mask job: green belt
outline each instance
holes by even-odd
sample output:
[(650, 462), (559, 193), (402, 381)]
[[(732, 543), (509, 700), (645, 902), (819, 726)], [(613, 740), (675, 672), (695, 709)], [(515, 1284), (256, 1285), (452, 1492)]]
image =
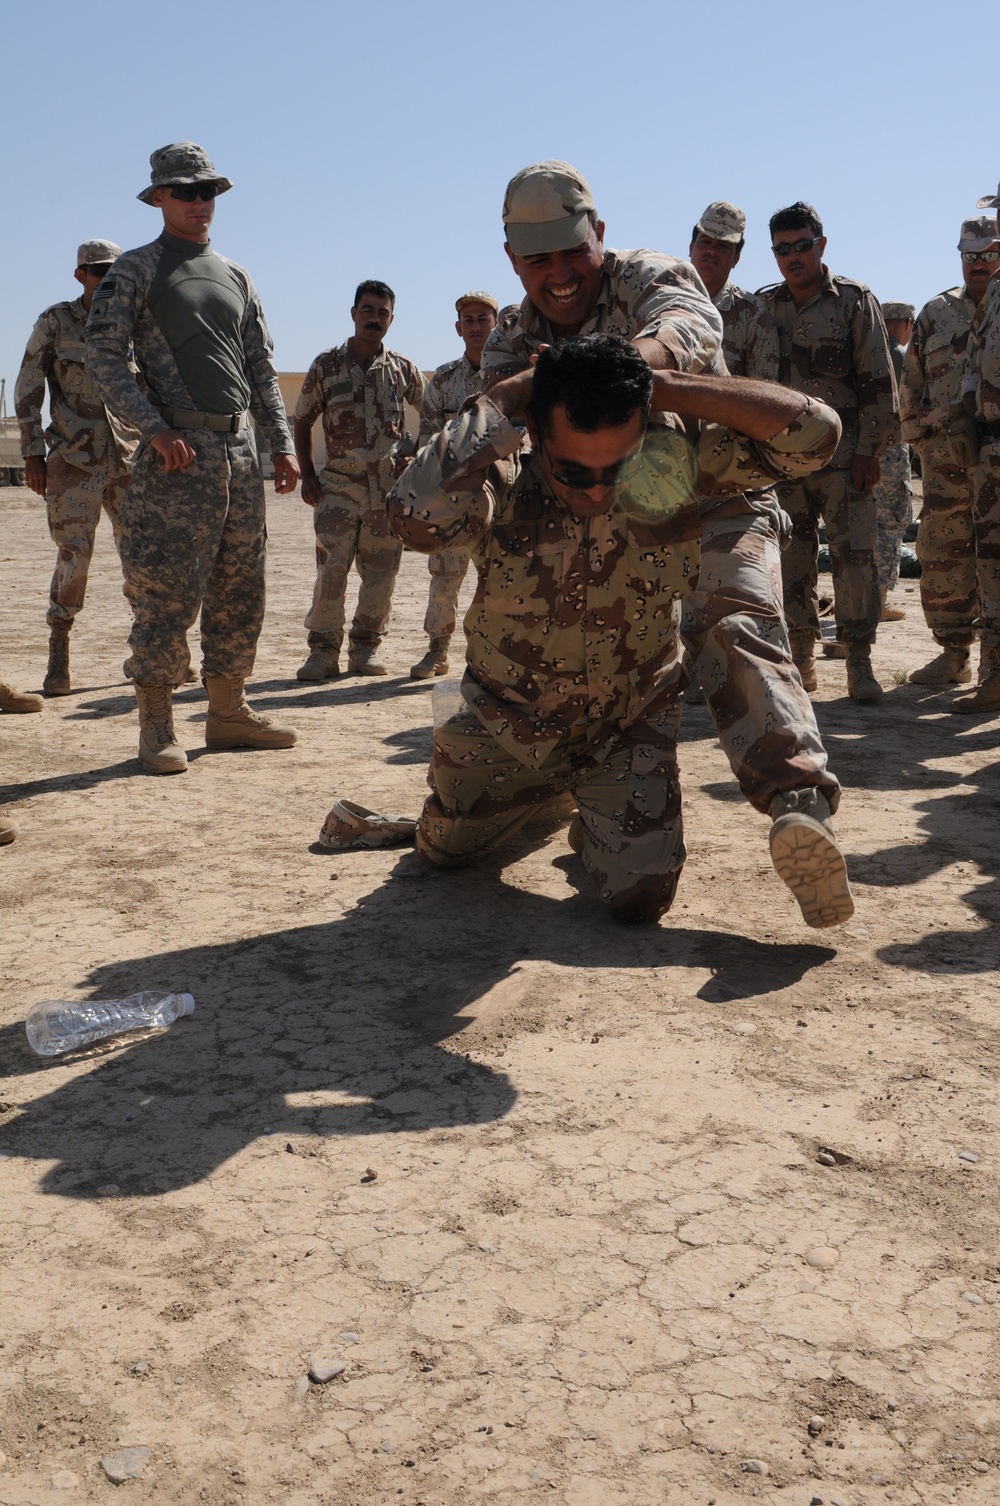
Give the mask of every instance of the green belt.
[(193, 410), (161, 410), (163, 417), (172, 428), (185, 429), (202, 429), (237, 434), (249, 421), (248, 409), (232, 416)]

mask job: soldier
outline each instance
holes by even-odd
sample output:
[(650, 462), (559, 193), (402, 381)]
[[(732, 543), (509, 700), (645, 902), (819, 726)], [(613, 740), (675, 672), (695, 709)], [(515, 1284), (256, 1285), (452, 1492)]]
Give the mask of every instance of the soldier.
[(941, 650), (928, 664), (910, 674), (910, 682), (935, 686), (971, 682), (970, 653), (980, 615), (979, 568), (973, 512), (973, 471), (978, 447), (978, 432), (967, 464), (958, 464), (952, 454), (947, 428), (950, 412), (960, 401), (963, 370), (970, 330), (1000, 256), (996, 221), (987, 215), (964, 220), (959, 240), (963, 282), (930, 300), (919, 312), (906, 354), (900, 386), (900, 407), (904, 438), (914, 444), (921, 462), (923, 497), (916, 551), (921, 564), (920, 593), (925, 620)]
[[(696, 578), (699, 528), (698, 493), (723, 495), (810, 470), (831, 456), (840, 432), (836, 416), (822, 404), (774, 385), (651, 369), (634, 345), (617, 335), (588, 334), (549, 346), (532, 369), (493, 384), (425, 446), (388, 498), (391, 527), (410, 546), (426, 551), (466, 542), (478, 569), (461, 710), (436, 730), (427, 799), (416, 832), (417, 851), (432, 866), (453, 869), (496, 846), (568, 790), (580, 806), (568, 836), (612, 914), (621, 921), (655, 923), (672, 902), (684, 857), (676, 749), (681, 685), (678, 598)], [(843, 857), (815, 806), (786, 813), (772, 837), (774, 861), (814, 927), (838, 924), (853, 912)], [(518, 418), (526, 418), (533, 450), (523, 455)], [(663, 417), (646, 430), (651, 407)], [(695, 427), (682, 430), (674, 414)]]
[[(356, 675), (385, 675), (388, 667), (375, 656), (385, 632), (402, 549), (389, 535), (385, 512), (385, 496), (413, 451), (405, 434), (405, 402), (419, 409), (425, 388), (422, 373), (412, 361), (382, 345), (394, 317), (395, 293), (383, 282), (369, 279), (358, 286), (351, 312), (355, 333), (340, 346), (322, 352), (310, 365), (296, 405), (293, 423), (296, 452), (302, 472), (302, 499), (315, 510), (317, 571), (312, 606), (305, 620), (310, 653), (296, 673), (300, 681), (319, 681), (337, 676), (345, 622), (345, 594), (352, 561), (362, 582), (349, 638), (348, 672)], [(327, 462), (318, 476), (312, 458), (312, 427), (321, 415)]]
[[(993, 272), (969, 335), (962, 385), (963, 418), (968, 421), (964, 432), (954, 432), (951, 441), (955, 460), (973, 463), (973, 514), (980, 607), (981, 649), (977, 688), (953, 699), (950, 710), (965, 713), (1000, 710), (1000, 278), (997, 274), (1000, 243), (979, 254)], [(977, 208), (1000, 209), (1000, 184), (995, 195), (979, 199)], [(975, 422), (974, 442), (970, 429)]]
[(877, 534), (875, 505), (871, 493), (879, 478), (879, 457), (899, 436), (896, 389), (882, 313), (869, 289), (861, 283), (830, 273), (822, 258), (827, 242), (815, 210), (801, 201), (770, 217), (772, 248), (784, 281), (760, 290), (779, 332), (782, 382), (823, 399), (838, 411), (844, 428), (841, 443), (831, 465), (803, 481), (778, 488), (779, 499), (792, 518), (792, 538), (782, 557), (785, 611), (795, 660), (807, 689), (817, 688), (813, 643), (820, 635), (816, 591), (819, 517), (825, 520), (832, 567), (838, 640), (846, 645), (848, 694), (860, 704), (878, 703), (884, 695), (871, 666), (871, 653), (881, 612), (874, 554)]
[[(439, 431), (458, 411), (464, 401), (480, 388), (480, 366), (483, 348), (497, 321), (499, 306), (488, 292), (474, 291), (462, 295), (456, 302), (458, 317), (455, 327), (465, 346), (464, 356), (437, 367), (426, 389), (421, 410), (418, 441), (421, 445)], [(412, 679), (425, 679), (446, 674), (449, 668), (448, 649), (456, 624), (458, 595), (469, 563), (468, 549), (439, 550), (429, 555), (430, 589), (424, 629), (429, 639), (428, 652), (409, 670)]]
[[(617, 332), (632, 340), (651, 366), (696, 371), (720, 368), (719, 332), (723, 322), (689, 264), (650, 250), (619, 252), (603, 248), (604, 227), (585, 178), (566, 163), (548, 162), (524, 168), (508, 185), (504, 208), (507, 253), (528, 296), (504, 311), (483, 352), (484, 384), (524, 369), (541, 347), (582, 331)], [(710, 585), (699, 611), (685, 610), (685, 640), (696, 663), (722, 745), (746, 799), (775, 823), (792, 807), (818, 808), (824, 819), (837, 808), (841, 787), (829, 770), (813, 714), (790, 659), (780, 605), (780, 585), (768, 552), (769, 502), (738, 494), (726, 496), (719, 508), (718, 534), (711, 528), (705, 570)]]
[[(272, 346), (257, 293), (247, 271), (214, 252), (208, 239), (217, 196), (233, 186), (218, 174), (201, 146), (181, 141), (151, 154), (151, 183), (137, 197), (162, 212), (164, 231), (154, 242), (122, 255), (95, 294), (87, 329), (87, 366), (107, 406), (136, 426), (142, 436), (122, 506), (120, 542), (126, 593), (134, 611), (130, 665), (140, 717), (139, 759), (144, 769), (155, 774), (183, 773), (188, 761), (173, 732), (172, 689), (183, 681), (189, 662), (186, 633), (201, 608), (202, 674), (210, 702), (204, 737), (209, 748), (276, 748), (294, 745), (296, 732), (250, 710), (244, 694), (264, 616), (266, 547), (265, 498), (250, 413), (264, 432), (273, 457), (277, 493), (293, 492), (299, 477), (271, 356)], [(128, 366), (132, 346), (147, 389), (140, 394)]]
[[(103, 507), (110, 521), (117, 546), (121, 499), (128, 481), (128, 465), (139, 435), (105, 407), (85, 367), (85, 328), (96, 288), (122, 250), (108, 240), (89, 240), (79, 246), (74, 277), (84, 290), (79, 298), (50, 306), (38, 318), (26, 348), (15, 389), (15, 410), (19, 422), (26, 484), (45, 501), (49, 532), (59, 552), (50, 588), (47, 621), (50, 629), (48, 666), (42, 688), (47, 696), (70, 694), (69, 634), (84, 601), (95, 536)], [(50, 425), (43, 433), (41, 417), (47, 383)]]
[[(898, 621), (905, 619), (905, 610), (888, 603), (888, 592), (894, 589), (898, 581), (901, 544), (906, 528), (912, 520), (912, 494), (909, 444), (905, 440), (888, 446), (880, 461), (880, 479), (872, 491), (876, 506), (877, 534), (875, 557), (881, 601), (880, 621)], [(905, 348), (912, 337), (915, 306), (902, 302), (887, 302), (882, 305), (894, 375), (898, 389), (901, 379)]]

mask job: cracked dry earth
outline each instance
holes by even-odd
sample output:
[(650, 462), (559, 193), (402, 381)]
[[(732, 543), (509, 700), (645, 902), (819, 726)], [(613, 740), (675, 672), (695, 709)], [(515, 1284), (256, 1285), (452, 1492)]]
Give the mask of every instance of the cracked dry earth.
[[(119, 675), (128, 625), (108, 529), (102, 524), (89, 601), (73, 635), (77, 691), (35, 715), (0, 719), (0, 795), (21, 821), (22, 837), (0, 853), (0, 1179), (0, 1504), (22, 1506), (109, 1501), (314, 1506), (450, 1506), (535, 1499), (564, 1506), (684, 1506), (995, 1503), (999, 1489), (997, 1182), (997, 720), (950, 717), (949, 696), (892, 682), (930, 654), (911, 586), (908, 621), (881, 629), (876, 664), (890, 690), (881, 710), (845, 700), (842, 663), (820, 664), (819, 719), (846, 793), (837, 823), (853, 872), (858, 913), (842, 931), (809, 933), (766, 859), (766, 823), (740, 801), (703, 708), (687, 708), (682, 753), (690, 857), (673, 914), (656, 930), (616, 929), (589, 898), (562, 831), (538, 833), (463, 875), (429, 875), (409, 850), (333, 855), (311, 845), (337, 794), (389, 812), (418, 810), (430, 740), (431, 690), (404, 677), (420, 651), (426, 563), (405, 556), (384, 681), (294, 682), (312, 570), (309, 516), (299, 501), (271, 500), (271, 595), (253, 700), (297, 722), (302, 741), (287, 753), (196, 755), (187, 776), (160, 780), (138, 772), (131, 693)], [(60, 1061), (32, 1057), (21, 1020), (38, 999), (119, 995), (144, 986), (192, 990), (198, 1010), (169, 1031)], [(6, 679), (37, 689), (44, 669), (44, 605), (52, 557), (39, 505), (27, 491), (0, 490), (0, 658)], [(198, 749), (206, 702), (194, 687), (178, 694), (182, 742)], [(133, 1447), (134, 1480), (112, 1485), (101, 1461)], [(337, 1375), (309, 1380), (324, 1358)]]

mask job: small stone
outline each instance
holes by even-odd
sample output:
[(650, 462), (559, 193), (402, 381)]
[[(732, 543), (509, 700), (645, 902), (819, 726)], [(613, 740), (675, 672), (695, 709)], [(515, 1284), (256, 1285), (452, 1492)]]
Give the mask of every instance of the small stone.
[(829, 1270), (835, 1265), (839, 1257), (837, 1249), (826, 1246), (821, 1246), (813, 1249), (806, 1254), (805, 1259), (807, 1264), (814, 1268), (822, 1270)]
[(103, 1457), (101, 1461), (101, 1465), (108, 1479), (113, 1483), (119, 1484), (132, 1479), (138, 1478), (147, 1463), (150, 1451), (149, 1447), (139, 1446), (121, 1450)]
[(361, 1180), (368, 1182), (374, 1182), (378, 1176), (378, 1171), (370, 1167), (366, 1167), (363, 1179)]
[(353, 1345), (359, 1343), (359, 1335), (353, 1332), (345, 1331), (340, 1334), (340, 1337), (343, 1342)]
[(814, 1293), (817, 1289), (814, 1283), (804, 1279), (797, 1282), (797, 1289), (800, 1293), (807, 1294)]
[(756, 1027), (752, 1022), (745, 1021), (740, 1022), (733, 1026), (733, 1033), (740, 1036), (749, 1036), (755, 1033)]
[(147, 1361), (139, 1361), (131, 1367), (131, 1373), (137, 1375), (142, 1375), (147, 1373), (149, 1368)]
[(968, 1291), (962, 1294), (963, 1300), (972, 1305), (977, 1306), (983, 1304), (983, 1298), (974, 1292)]
[(818, 1495), (812, 1495), (810, 1502), (810, 1506), (824, 1506), (823, 1498)]
[(50, 1478), (51, 1488), (55, 1490), (69, 1490), (76, 1489), (80, 1483), (79, 1476), (68, 1470), (56, 1470)]
[(310, 1387), (310, 1380), (308, 1375), (304, 1374), (296, 1378), (295, 1387), (295, 1395), (301, 1398), (308, 1394)]
[(808, 1433), (813, 1437), (819, 1436), (823, 1432), (825, 1425), (825, 1419), (821, 1416), (815, 1415), (809, 1419), (807, 1426)]
[(831, 1497), (830, 1499), (829, 1506), (845, 1506), (843, 1499), (838, 1497)]
[(326, 1353), (317, 1353), (311, 1359), (309, 1371), (309, 1377), (318, 1384), (324, 1384), (344, 1373), (346, 1369), (346, 1364), (336, 1356)]
[(985, 1460), (976, 1460), (972, 1462), (971, 1467), (979, 1473), (984, 1473), (988, 1472), (990, 1466)]
[(741, 1462), (741, 1470), (745, 1473), (759, 1475), (765, 1475), (769, 1473), (769, 1467), (765, 1462), (754, 1459), (749, 1459)]
[(967, 1151), (960, 1151), (958, 1154), (958, 1159), (969, 1164), (978, 1164), (979, 1158), (977, 1154)]
[(820, 1151), (816, 1158), (818, 1163), (824, 1166), (831, 1167), (835, 1167), (837, 1164), (835, 1156), (828, 1151)]

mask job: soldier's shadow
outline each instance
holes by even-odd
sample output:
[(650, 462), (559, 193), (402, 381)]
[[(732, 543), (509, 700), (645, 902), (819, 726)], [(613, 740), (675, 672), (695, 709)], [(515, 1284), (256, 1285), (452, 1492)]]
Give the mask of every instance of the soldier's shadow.
[[(90, 1071), (65, 1075), (18, 1114), (0, 1119), (0, 1150), (50, 1163), (41, 1181), (43, 1191), (84, 1198), (113, 1183), (122, 1196), (146, 1196), (197, 1183), (260, 1137), (276, 1134), (366, 1136), (394, 1131), (423, 1132), (493, 1122), (509, 1112), (518, 1095), (506, 1074), (465, 1056), (461, 1034), (477, 1002), (529, 960), (571, 967), (709, 970), (698, 997), (721, 1001), (789, 987), (834, 955), (831, 947), (766, 945), (740, 936), (670, 925), (639, 930), (606, 920), (590, 894), (557, 900), (502, 883), (499, 872), (513, 854), (507, 853), (459, 874), (430, 874), (412, 853), (386, 855), (394, 870), (376, 890), (327, 923), (142, 957), (96, 969), (80, 982), (95, 997), (119, 997), (141, 988), (185, 989), (195, 994), (197, 1011), (167, 1032), (99, 1049)], [(63, 1068), (63, 1060), (33, 1057), (19, 1025), (0, 1032), (0, 1076)], [(288, 1094), (324, 1100), (290, 1106)], [(557, 1018), (562, 1004), (553, 989), (552, 1007)]]

